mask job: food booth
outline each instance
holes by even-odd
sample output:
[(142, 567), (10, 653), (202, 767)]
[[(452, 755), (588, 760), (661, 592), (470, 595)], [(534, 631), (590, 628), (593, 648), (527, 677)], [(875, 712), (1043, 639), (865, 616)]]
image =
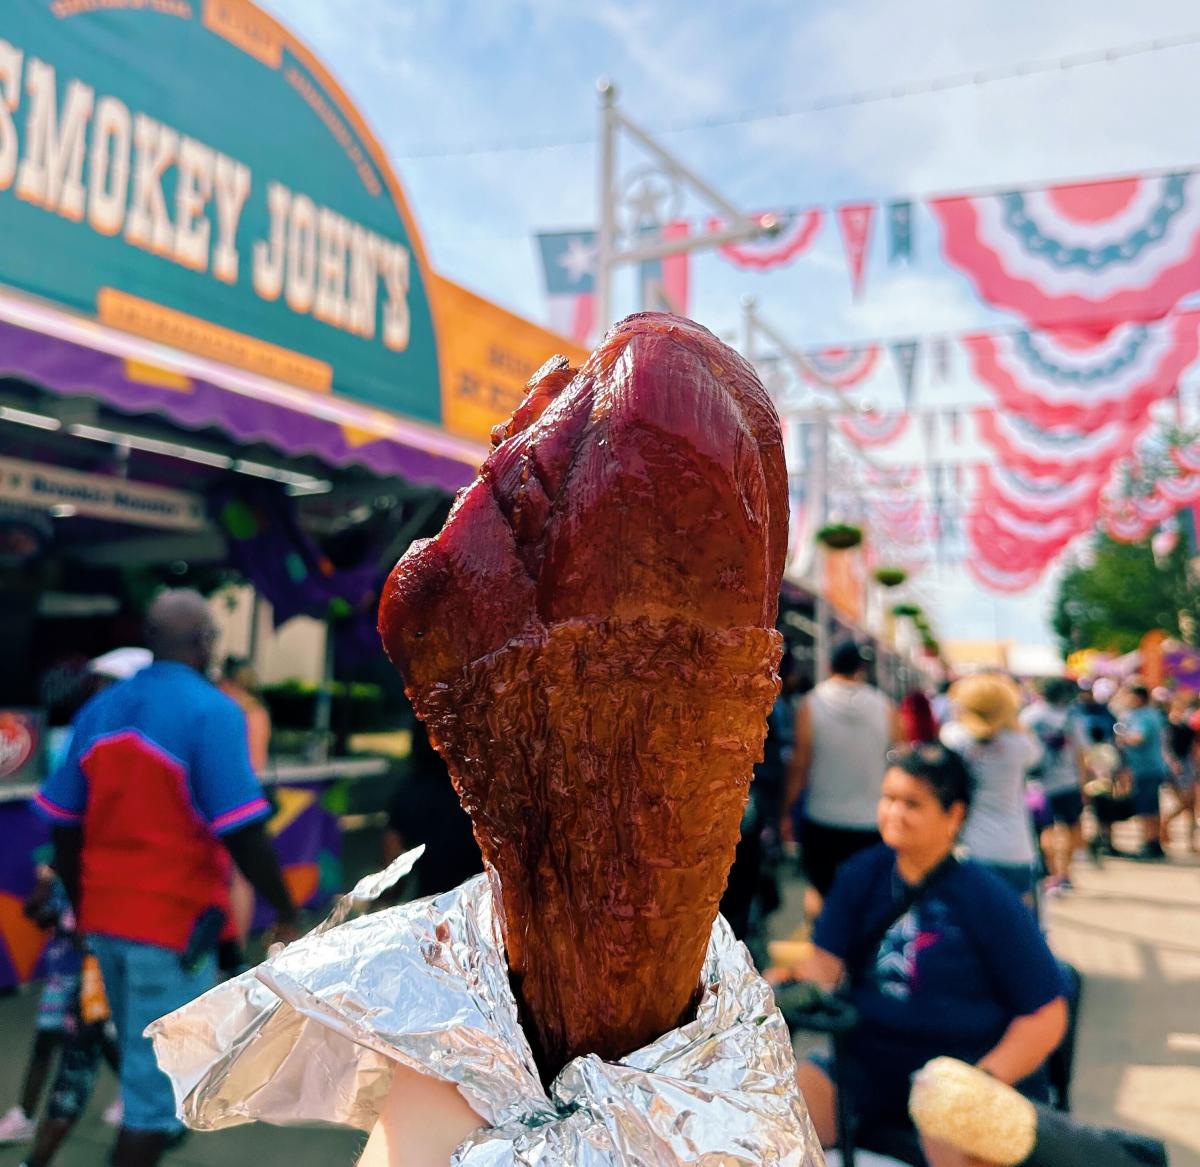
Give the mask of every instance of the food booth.
[[(0, 23), (0, 493), (0, 644), (7, 661), (0, 680), (0, 989), (34, 976), (44, 935), (25, 923), (20, 909), (47, 837), (26, 801), (43, 773), (68, 672), (109, 648), (138, 642), (140, 614), (154, 586), (229, 577), (251, 584), (277, 623), (296, 613), (338, 626), (326, 639), (326, 667), (342, 649), (377, 654), (370, 617), (386, 565), (437, 521), (484, 456), (490, 428), (519, 402), (526, 379), (554, 351), (583, 356), (567, 342), (433, 273), (399, 180), (362, 115), (312, 52), (248, 0), (9, 0)], [(317, 757), (275, 759), (264, 779), (280, 786), (274, 829), (293, 889), (302, 900), (320, 896), (337, 849), (337, 820), (323, 795), (328, 783), (379, 771), (379, 760)]]

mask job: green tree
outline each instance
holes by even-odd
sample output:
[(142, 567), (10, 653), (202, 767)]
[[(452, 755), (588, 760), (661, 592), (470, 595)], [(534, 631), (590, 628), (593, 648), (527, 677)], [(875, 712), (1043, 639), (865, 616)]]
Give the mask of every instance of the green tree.
[(1065, 655), (1086, 647), (1124, 653), (1136, 648), (1145, 632), (1160, 628), (1175, 638), (1190, 639), (1181, 633), (1181, 616), (1187, 633), (1194, 629), (1198, 594), (1190, 579), (1188, 540), (1184, 537), (1159, 566), (1148, 543), (1125, 544), (1097, 534), (1089, 562), (1069, 568), (1061, 578), (1053, 609), (1052, 624)]

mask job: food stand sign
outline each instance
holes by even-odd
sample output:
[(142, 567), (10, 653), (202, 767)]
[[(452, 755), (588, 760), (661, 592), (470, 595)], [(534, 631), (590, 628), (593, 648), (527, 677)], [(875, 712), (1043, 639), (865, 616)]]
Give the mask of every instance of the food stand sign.
[(142, 337), (320, 393), (333, 392), (435, 424), (442, 422), (437, 348), (425, 255), (399, 183), (358, 111), (313, 55), (279, 24), (246, 0), (4, 0), (0, 16), (0, 281)]

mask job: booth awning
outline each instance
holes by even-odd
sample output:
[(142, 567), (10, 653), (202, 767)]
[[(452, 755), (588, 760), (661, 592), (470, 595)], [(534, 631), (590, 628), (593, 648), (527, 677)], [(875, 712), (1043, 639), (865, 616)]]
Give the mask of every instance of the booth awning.
[(132, 336), (6, 290), (0, 293), (0, 373), (25, 380), (58, 395), (91, 397), (127, 414), (157, 413), (191, 430), (214, 427), (241, 442), (261, 442), (289, 456), (313, 455), (333, 467), (360, 465), (378, 474), (453, 491), (471, 481), (487, 451), (479, 444), (335, 395), (301, 389)]

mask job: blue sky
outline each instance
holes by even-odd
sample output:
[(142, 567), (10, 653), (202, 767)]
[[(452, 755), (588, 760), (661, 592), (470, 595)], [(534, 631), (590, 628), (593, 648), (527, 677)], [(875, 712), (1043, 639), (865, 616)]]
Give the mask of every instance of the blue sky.
[[(1193, 112), (1200, 107), (1200, 47), (1184, 47), (1091, 66), (812, 114), (752, 121), (729, 127), (666, 133), (672, 126), (806, 103), (812, 99), (1200, 32), (1200, 11), (1184, 0), (974, 0), (713, 3), (460, 0), (260, 0), (319, 54), (360, 106), (393, 158), (436, 270), (524, 314), (544, 319), (542, 288), (532, 236), (538, 231), (592, 225), (596, 214), (595, 145), (597, 77), (608, 76), (619, 86), (621, 108), (728, 198), (748, 210), (1001, 187), (1200, 163)], [(914, 266), (889, 269), (878, 229), (860, 300), (852, 299), (838, 235), (830, 222), (805, 258), (776, 274), (745, 273), (708, 254), (693, 263), (693, 316), (726, 337), (737, 335), (740, 296), (755, 294), (763, 314), (798, 345), (960, 330), (996, 319), (939, 257), (933, 222), (918, 214)], [(919, 584), (946, 637), (1000, 636), (1044, 642), (1047, 586), (1018, 599), (984, 596), (956, 569), (928, 573)], [(980, 400), (977, 388), (957, 378), (935, 388), (918, 372), (917, 405), (950, 407)], [(889, 365), (868, 389), (884, 405), (898, 400), (898, 383)], [(576, 143), (554, 148), (486, 150), (533, 143)], [(916, 446), (892, 454), (903, 461), (920, 457)], [(617, 309), (635, 306), (621, 289)]]

